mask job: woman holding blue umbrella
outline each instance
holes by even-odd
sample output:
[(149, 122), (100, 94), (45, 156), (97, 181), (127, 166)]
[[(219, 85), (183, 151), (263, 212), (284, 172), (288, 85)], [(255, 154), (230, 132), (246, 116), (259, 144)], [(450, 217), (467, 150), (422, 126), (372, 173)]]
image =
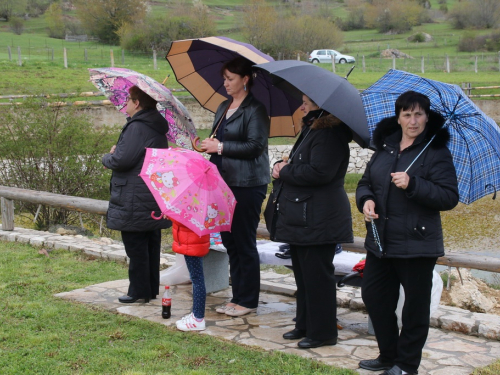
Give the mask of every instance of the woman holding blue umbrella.
[[(395, 116), (386, 118), (379, 122), (373, 134), (373, 141), (376, 149), (357, 188), (356, 195), (357, 207), (364, 215), (367, 226), (365, 245), (367, 255), (362, 288), (362, 297), (373, 324), (380, 352), (379, 358), (363, 360), (358, 364), (362, 368), (374, 371), (383, 371), (384, 375), (416, 374), (421, 360), (422, 352), (429, 330), (432, 275), (437, 258), (444, 255), (443, 236), (439, 211), (452, 210), (457, 204), (459, 199), (457, 178), (452, 156), (446, 145), (450, 137), (448, 129), (442, 126), (445, 118), (430, 109), (430, 102), (428, 96), (412, 91), (407, 91), (399, 96), (395, 103)], [(402, 313), (403, 329), (399, 332), (396, 314), (400, 285), (404, 288), (405, 301)]]

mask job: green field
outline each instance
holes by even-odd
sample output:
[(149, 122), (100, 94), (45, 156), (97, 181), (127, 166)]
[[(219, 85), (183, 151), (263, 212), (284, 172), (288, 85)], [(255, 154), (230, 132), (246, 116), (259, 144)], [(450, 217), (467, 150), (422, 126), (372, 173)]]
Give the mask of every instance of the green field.
[[(25, 30), (22, 35), (14, 35), (5, 23), (0, 23), (0, 70), (3, 78), (0, 84), (0, 95), (13, 95), (37, 93), (67, 93), (96, 90), (88, 81), (88, 68), (111, 66), (113, 53), (114, 66), (128, 68), (139, 71), (161, 82), (171, 71), (170, 66), (164, 58), (166, 51), (157, 51), (156, 70), (153, 58), (153, 52), (147, 54), (124, 51), (118, 46), (101, 45), (95, 42), (71, 42), (47, 37), (45, 30), (45, 21), (43, 17), (28, 19), (25, 24)], [(344, 33), (344, 45), (336, 49), (356, 57), (356, 68), (349, 77), (350, 82), (359, 89), (367, 88), (393, 67), (393, 59), (380, 58), (380, 52), (386, 48), (397, 49), (411, 57), (394, 61), (396, 68), (441, 81), (458, 84), (470, 82), (473, 87), (496, 85), (500, 80), (500, 65), (498, 53), (465, 53), (457, 51), (457, 45), (465, 31), (455, 30), (443, 18), (436, 22), (415, 27), (413, 31), (405, 34), (391, 35), (382, 34), (374, 30), (357, 30)], [(242, 10), (246, 2), (242, 0), (206, 0), (202, 3), (208, 6), (217, 23), (220, 34), (244, 40), (237, 27), (241, 24)], [(409, 43), (406, 38), (420, 31), (428, 33), (434, 38), (430, 43)], [(345, 5), (339, 2), (328, 2), (328, 6), (335, 11), (334, 15), (341, 18), (347, 16)], [(170, 12), (170, 3), (165, 0), (161, 0), (151, 4), (155, 13)], [(344, 77), (351, 65), (336, 65), (336, 73)], [(170, 88), (180, 88), (172, 74), (166, 85)], [(498, 93), (498, 90), (482, 90), (473, 94)], [(308, 58), (308, 51), (304, 51), (299, 54), (302, 61)], [(439, 9), (438, 0), (432, 0), (432, 9)], [(446, 60), (447, 56), (451, 72), (446, 73)], [(319, 64), (326, 69), (332, 70), (331, 64)], [(67, 68), (64, 67), (64, 48), (67, 56)], [(456, 1), (448, 1), (448, 8), (452, 8)], [(479, 34), (492, 32), (489, 30), (475, 32)], [(422, 73), (422, 57), (424, 61), (424, 73)], [(281, 2), (270, 2), (281, 7)], [(474, 72), (477, 57), (477, 73)]]

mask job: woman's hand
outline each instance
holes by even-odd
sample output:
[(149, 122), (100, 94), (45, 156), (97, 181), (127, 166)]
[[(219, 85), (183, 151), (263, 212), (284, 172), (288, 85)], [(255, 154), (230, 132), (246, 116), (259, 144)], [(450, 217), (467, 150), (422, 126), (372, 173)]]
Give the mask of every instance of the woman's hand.
[(116, 145), (113, 145), (110, 150), (110, 154), (114, 154), (116, 147)]
[(218, 145), (220, 142), (215, 138), (207, 138), (201, 142), (201, 148), (207, 153), (212, 154), (216, 154), (218, 150)]
[(274, 164), (272, 173), (272, 177), (276, 179), (277, 178), (279, 178), (280, 173), (281, 169), (287, 165), (288, 165), (288, 163), (283, 161), (284, 162), (281, 162)]
[(375, 213), (375, 202), (372, 200), (366, 200), (363, 207), (363, 212), (365, 221), (369, 222), (373, 220), (374, 219), (378, 219), (379, 215)]
[(398, 172), (394, 173), (390, 173), (392, 178), (391, 182), (395, 184), (395, 186), (404, 190), (408, 187), (409, 181), (410, 180), (408, 174), (405, 172)]

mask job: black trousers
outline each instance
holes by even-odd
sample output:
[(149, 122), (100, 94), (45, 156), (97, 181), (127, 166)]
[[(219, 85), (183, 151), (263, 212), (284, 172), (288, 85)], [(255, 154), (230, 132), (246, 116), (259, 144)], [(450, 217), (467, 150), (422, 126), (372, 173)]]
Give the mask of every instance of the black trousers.
[[(393, 362), (403, 370), (412, 373), (417, 371), (421, 360), (422, 352), (428, 335), (430, 320), (430, 309), (433, 272), (437, 258), (388, 258), (380, 259), (370, 252), (368, 252), (363, 276), (362, 297), (372, 322), (379, 348), (381, 360)], [(402, 312), (402, 329), (399, 333), (397, 322), (396, 309), (399, 296), (400, 284), (404, 287), (405, 300)]]
[(232, 292), (232, 297), (231, 302), (247, 308), (256, 308), (258, 304), (260, 288), (260, 260), (256, 245), (256, 234), (263, 202), (267, 189), (267, 185), (252, 187), (230, 187), (235, 197), (237, 202), (231, 227), (231, 232), (221, 232), (221, 238), (224, 246), (227, 250), (229, 258)]
[(297, 289), (297, 303), (296, 328), (302, 330), (306, 331), (306, 337), (310, 339), (324, 341), (338, 337), (338, 332), (336, 322), (336, 286), (333, 261), (335, 253), (335, 244), (327, 245), (301, 246), (290, 245), (292, 263)]
[(130, 258), (129, 271), (129, 279), (130, 283), (127, 295), (136, 298), (155, 298), (159, 293), (161, 238), (161, 229), (143, 232), (133, 232), (121, 231), (122, 238), (127, 256)]

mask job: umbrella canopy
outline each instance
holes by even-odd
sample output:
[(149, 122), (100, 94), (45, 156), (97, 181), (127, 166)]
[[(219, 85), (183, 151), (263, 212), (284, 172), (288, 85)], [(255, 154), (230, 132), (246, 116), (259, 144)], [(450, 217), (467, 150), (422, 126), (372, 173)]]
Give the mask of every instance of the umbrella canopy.
[(230, 231), (236, 201), (232, 192), (220, 175), (215, 165), (196, 152), (180, 148), (157, 149), (153, 148), (147, 148), (144, 163), (140, 175), (152, 193), (161, 210), (162, 214), (179, 222), (187, 227), (200, 236), (215, 232)]
[(283, 60), (256, 65), (257, 76), (266, 79), (269, 83), (298, 98), (302, 101), (302, 94), (306, 95), (311, 99), (321, 108), (336, 116), (352, 129), (355, 142), (364, 147), (368, 147), (370, 137), (367, 125), (367, 121), (360, 95), (357, 89), (345, 79), (327, 70), (310, 63), (293, 60)]
[[(259, 64), (274, 61), (272, 57), (263, 53), (251, 45), (225, 37), (209, 37), (196, 39), (173, 41), (166, 57), (172, 68), (178, 82), (184, 86), (199, 102), (203, 107), (215, 113), (220, 103), (229, 98), (225, 88), (221, 70), (225, 63), (237, 57), (243, 57), (255, 64)], [(295, 136), (301, 129), (294, 125), (301, 119), (302, 115), (298, 109), (301, 104), (301, 99), (289, 95), (271, 85), (265, 80), (255, 77), (251, 92), (257, 99), (265, 105), (271, 121), (270, 137), (279, 136)]]
[(172, 95), (171, 91), (158, 82), (151, 78), (135, 71), (123, 68), (101, 68), (89, 69), (90, 76), (90, 80), (113, 104), (121, 112), (126, 114), (126, 100), (128, 96), (128, 89), (134, 85), (138, 87), (147, 94), (158, 101), (157, 109), (167, 120), (169, 124), (169, 130), (167, 134), (167, 139), (171, 142), (185, 148), (192, 149), (192, 142), (197, 136), (195, 127), (188, 111), (182, 103)]
[(457, 85), (443, 83), (398, 70), (391, 70), (379, 80), (361, 94), (368, 120), (369, 129), (371, 134), (380, 120), (387, 117), (394, 116), (394, 105), (398, 96), (407, 91), (412, 90), (423, 94), (429, 97), (431, 104), (431, 109), (439, 113), (446, 119), (445, 126), (447, 126), (451, 136), (448, 146), (452, 154), (458, 178), (460, 201), (465, 204), (469, 204), (484, 196), (497, 191), (500, 187), (500, 130), (497, 124), (477, 107)]

